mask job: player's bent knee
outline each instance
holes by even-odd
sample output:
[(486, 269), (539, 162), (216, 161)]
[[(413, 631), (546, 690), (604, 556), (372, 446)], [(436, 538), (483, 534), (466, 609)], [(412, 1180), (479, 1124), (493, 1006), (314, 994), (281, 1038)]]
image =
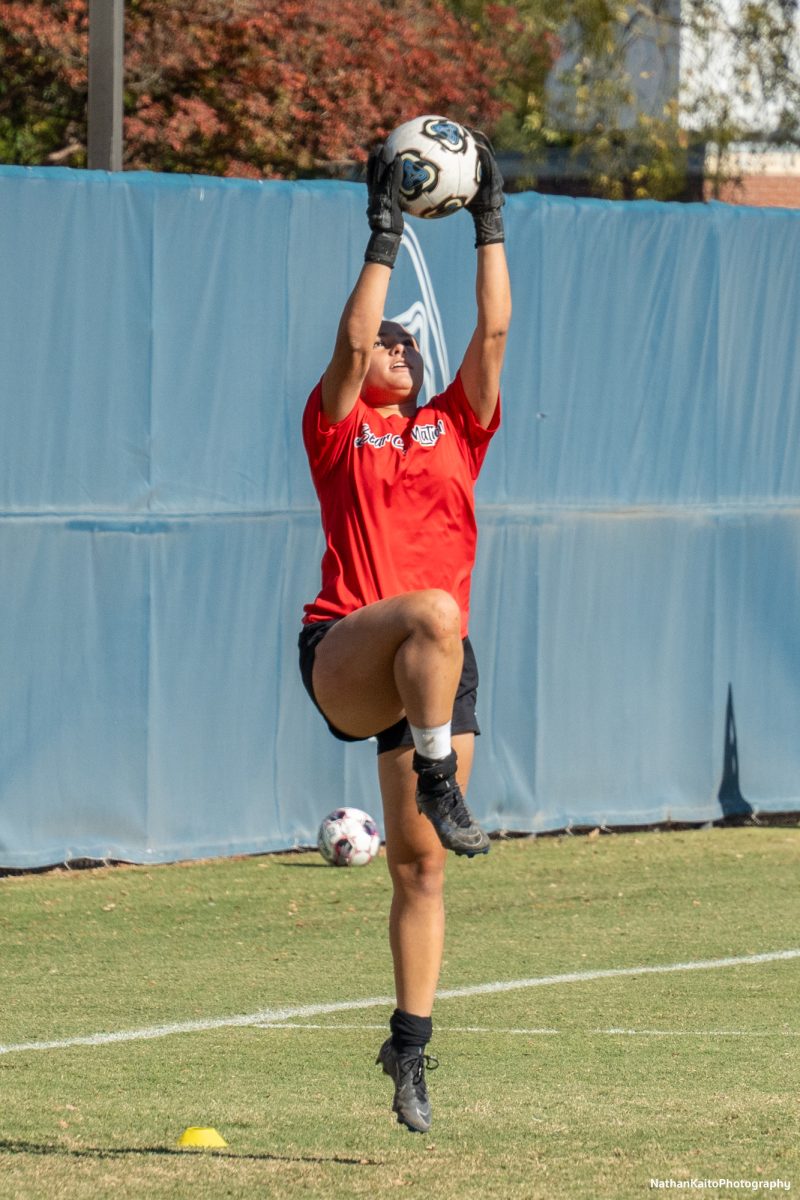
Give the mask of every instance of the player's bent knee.
[(453, 638), (460, 640), (461, 616), (459, 605), (451, 594), (441, 589), (428, 589), (415, 594), (414, 616), (417, 627), (423, 634), (436, 640)]

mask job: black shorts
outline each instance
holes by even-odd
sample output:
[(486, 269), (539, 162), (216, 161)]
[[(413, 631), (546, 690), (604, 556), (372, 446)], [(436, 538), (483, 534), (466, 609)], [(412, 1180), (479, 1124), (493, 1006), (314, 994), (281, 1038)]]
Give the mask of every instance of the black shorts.
[[(477, 664), (469, 637), (463, 639), (464, 657), (462, 672), (454, 702), (451, 730), (453, 734), (468, 733), (480, 734), (475, 712), (479, 679)], [(347, 742), (369, 740), (349, 735), (339, 730), (327, 720), (314, 695), (312, 677), (316, 647), (335, 623), (337, 619), (309, 623), (302, 627), (298, 641), (300, 656), (300, 671), (304, 685), (313, 702), (324, 718), (331, 733), (340, 740)], [(404, 718), (376, 734), (378, 754), (402, 747), (414, 745), (408, 721)]]

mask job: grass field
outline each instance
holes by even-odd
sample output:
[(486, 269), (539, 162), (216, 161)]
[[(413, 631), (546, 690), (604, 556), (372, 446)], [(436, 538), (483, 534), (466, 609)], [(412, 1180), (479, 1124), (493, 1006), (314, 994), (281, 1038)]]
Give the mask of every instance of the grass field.
[[(459, 993), (437, 1001), (432, 1049), (441, 1064), (429, 1077), (435, 1124), (428, 1136), (412, 1135), (393, 1122), (390, 1083), (373, 1063), (390, 1011), (391, 973), (385, 932), (390, 883), (382, 860), (361, 871), (328, 869), (314, 853), (182, 865), (52, 873), (0, 879), (0, 1196), (5, 1197), (352, 1197), (490, 1197), (532, 1200), (641, 1197), (665, 1191), (670, 1181), (729, 1181), (737, 1187), (692, 1189), (689, 1194), (755, 1194), (754, 1184), (800, 1189), (800, 956), (756, 958), (800, 948), (800, 830), (786, 827), (548, 838), (495, 843), (486, 861), (450, 861), (448, 872), (448, 936), (441, 990)], [(178, 1150), (177, 1137), (189, 1125), (214, 1126), (229, 1143), (224, 1152)], [(754, 961), (684, 969), (733, 957)]]

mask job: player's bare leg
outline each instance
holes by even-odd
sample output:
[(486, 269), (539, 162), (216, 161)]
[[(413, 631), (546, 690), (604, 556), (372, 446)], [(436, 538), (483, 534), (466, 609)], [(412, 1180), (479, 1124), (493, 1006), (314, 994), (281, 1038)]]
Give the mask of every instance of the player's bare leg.
[(370, 736), (396, 723), (404, 714), (414, 726), (430, 727), (449, 722), (463, 663), (459, 607), (449, 593), (436, 589), (426, 589), (375, 602), (353, 612), (335, 624), (316, 649), (313, 677), (314, 696), (330, 721), (344, 732), (360, 738)]
[[(422, 1016), (431, 1015), (440, 970), (444, 937), (444, 912), (443, 895), (446, 855), (430, 823), (418, 812), (416, 804), (416, 776), (411, 766), (412, 748), (402, 748), (378, 756), (379, 777), (383, 802), (387, 860), (394, 887), (390, 921), (390, 942), (392, 950), (398, 1008)], [(465, 794), (471, 772), (474, 747), (474, 734), (463, 734), (452, 737), (458, 758), (458, 783)]]
[[(372, 603), (347, 616), (333, 626), (317, 647), (313, 677), (314, 694), (327, 719), (344, 732), (357, 737), (369, 736), (389, 727), (405, 715), (412, 727), (416, 751), (411, 763), (417, 775), (416, 805), (433, 825), (442, 844), (456, 853), (471, 856), (488, 852), (490, 841), (469, 813), (457, 784), (457, 762), (451, 746), (449, 726), (463, 663), (460, 609), (451, 594), (438, 589), (427, 589)], [(426, 739), (439, 744), (439, 750), (426, 749)]]
[[(424, 1072), (425, 1064), (432, 1065), (424, 1051), (431, 1025), (430, 1019), (442, 961), (445, 921), (443, 896), (446, 854), (429, 822), (418, 812), (416, 800), (416, 776), (412, 764), (413, 750), (403, 748), (379, 755), (379, 776), (383, 801), (387, 859), (394, 887), (389, 927), (398, 1008), (393, 1017), (393, 1036), (383, 1045), (378, 1060), (395, 1082), (394, 1110), (399, 1121), (414, 1131), (425, 1132), (430, 1128), (431, 1115)], [(474, 735), (466, 734), (453, 737), (459, 765), (458, 782), (465, 793), (473, 759)], [(415, 1028), (420, 1031), (420, 1046), (410, 1048)], [(397, 1028), (405, 1032), (409, 1044), (405, 1049)]]

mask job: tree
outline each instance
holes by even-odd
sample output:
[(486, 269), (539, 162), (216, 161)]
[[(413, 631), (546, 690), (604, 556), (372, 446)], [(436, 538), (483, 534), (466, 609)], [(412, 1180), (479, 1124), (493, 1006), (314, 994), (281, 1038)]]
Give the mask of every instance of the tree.
[[(141, 169), (289, 178), (334, 170), (337, 163), (363, 163), (370, 144), (399, 122), (422, 112), (439, 110), (473, 124), (494, 126), (505, 105), (493, 94), (492, 81), (503, 67), (497, 44), (486, 43), (441, 0), (408, 0), (403, 4), (368, 0), (175, 0), (128, 0), (126, 8), (125, 167)], [(6, 62), (0, 90), (0, 157), (9, 162), (85, 164), (88, 33), (88, 0), (11, 0), (0, 4), (0, 43)]]
[(681, 111), (684, 124), (716, 152), (717, 170), (711, 181), (716, 193), (726, 177), (725, 154), (731, 143), (750, 140), (775, 145), (800, 145), (800, 19), (796, 0), (737, 0), (685, 0), (683, 36), (685, 69), (681, 94)]
[[(725, 148), (747, 138), (797, 144), (800, 140), (800, 63), (797, 0), (126, 0), (125, 167), (272, 178), (346, 172), (365, 160), (368, 145), (406, 118), (436, 109), (488, 130), (499, 149), (519, 151), (535, 164), (556, 148), (580, 162), (595, 195), (669, 199), (684, 194), (692, 144), (717, 150), (717, 185), (724, 179)], [(87, 0), (0, 0), (0, 160), (23, 163), (86, 163)]]
[(68, 158), (76, 141), (73, 111), (85, 103), (87, 42), (85, 22), (85, 4), (66, 3), (57, 5), (2, 3), (0, 7), (0, 56), (4, 65), (0, 77), (0, 157), (2, 161), (28, 164), (44, 161), (52, 151), (54, 161), (60, 161), (59, 150)]
[[(755, 136), (762, 140), (796, 144), (800, 139), (800, 31), (796, 0), (509, 0), (528, 37), (555, 47), (556, 64), (546, 78), (529, 74), (523, 94), (519, 89), (520, 75), (499, 94), (508, 104), (498, 140), (501, 147), (524, 151), (536, 162), (552, 147), (566, 148), (583, 164), (596, 194), (616, 198), (654, 196), (665, 200), (683, 193), (692, 144), (724, 151), (730, 143)], [(449, 0), (454, 11), (486, 30), (493, 22), (491, 0)]]

